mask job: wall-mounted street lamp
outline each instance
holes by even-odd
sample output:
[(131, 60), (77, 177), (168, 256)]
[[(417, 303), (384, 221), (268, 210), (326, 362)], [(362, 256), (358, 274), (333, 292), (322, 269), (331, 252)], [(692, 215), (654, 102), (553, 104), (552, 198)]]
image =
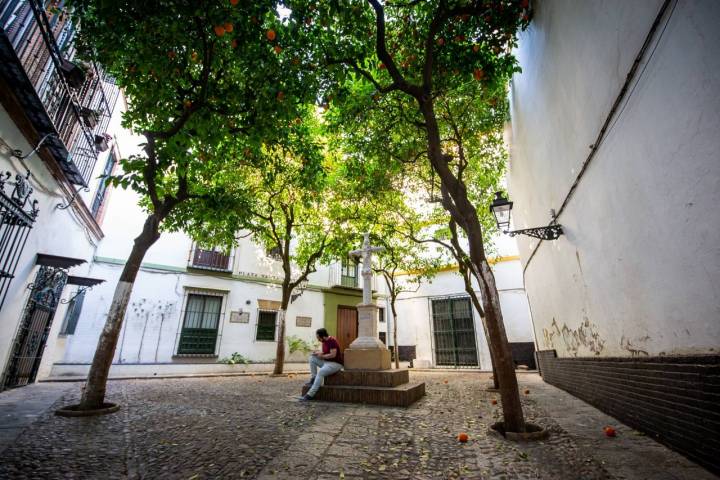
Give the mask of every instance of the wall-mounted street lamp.
[(519, 230), (509, 231), (511, 211), (513, 206), (513, 202), (504, 197), (502, 192), (495, 192), (495, 198), (490, 206), (490, 210), (495, 217), (498, 227), (502, 232), (513, 236), (521, 234), (544, 240), (556, 240), (559, 236), (563, 234), (562, 226), (557, 224), (548, 226), (523, 229)]

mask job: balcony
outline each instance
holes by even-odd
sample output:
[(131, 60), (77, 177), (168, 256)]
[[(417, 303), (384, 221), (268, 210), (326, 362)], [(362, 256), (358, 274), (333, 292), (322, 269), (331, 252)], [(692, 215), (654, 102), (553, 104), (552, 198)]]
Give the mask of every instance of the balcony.
[[(328, 283), (330, 287), (362, 288), (363, 280), (358, 266), (352, 264), (349, 266), (344, 263), (335, 263), (330, 266), (329, 273), (329, 281)], [(374, 274), (371, 278), (371, 290), (377, 290), (377, 282), (376, 277)]]
[(191, 252), (189, 260), (188, 267), (198, 269), (209, 270), (221, 272), (232, 272), (233, 256), (217, 250), (207, 250), (194, 246)]
[(76, 59), (76, 52), (73, 42), (76, 31), (67, 11), (37, 0), (0, 0), (0, 75), (13, 93), (18, 105), (38, 139), (50, 135), (44, 143), (69, 182), (83, 187), (87, 186), (96, 163), (98, 152), (107, 149), (106, 130), (120, 91), (112, 79), (94, 64), (81, 62)]

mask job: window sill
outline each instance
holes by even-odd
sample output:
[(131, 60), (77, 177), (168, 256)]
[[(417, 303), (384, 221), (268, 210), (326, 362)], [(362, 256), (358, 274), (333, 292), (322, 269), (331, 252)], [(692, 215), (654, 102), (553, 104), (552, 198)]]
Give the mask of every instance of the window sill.
[(216, 358), (219, 356), (216, 354), (197, 354), (181, 353), (177, 353), (172, 356), (172, 358)]
[(232, 270), (229, 268), (222, 268), (209, 266), (197, 265), (196, 265), (191, 264), (187, 266), (188, 269), (195, 270), (211, 271), (215, 272), (222, 273), (232, 274)]

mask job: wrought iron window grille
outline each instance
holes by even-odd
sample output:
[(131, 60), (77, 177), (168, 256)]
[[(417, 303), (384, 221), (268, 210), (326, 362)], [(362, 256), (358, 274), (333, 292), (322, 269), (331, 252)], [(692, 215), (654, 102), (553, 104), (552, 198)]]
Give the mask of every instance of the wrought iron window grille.
[(0, 175), (0, 310), (1, 310), (21, 256), (23, 252), (27, 239), (39, 213), (38, 201), (30, 198), (33, 190), (28, 181), (30, 173), (26, 175), (16, 174), (15, 181), (11, 181), (12, 175), (9, 171)]

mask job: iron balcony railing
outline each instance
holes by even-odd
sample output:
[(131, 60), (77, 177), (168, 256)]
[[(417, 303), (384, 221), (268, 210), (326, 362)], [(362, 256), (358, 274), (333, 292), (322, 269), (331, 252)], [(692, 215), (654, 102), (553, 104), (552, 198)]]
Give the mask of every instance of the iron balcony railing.
[(96, 163), (98, 152), (108, 149), (106, 131), (120, 91), (112, 79), (93, 63), (82, 62), (77, 59), (74, 43), (77, 29), (62, 1), (18, 0), (0, 0), (0, 72), (9, 84), (30, 121), (41, 136), (52, 134), (46, 144), (70, 182), (76, 185), (87, 186)]
[(192, 268), (204, 269), (217, 271), (228, 272), (232, 272), (232, 264), (233, 256), (220, 251), (203, 249), (196, 246), (194, 246), (190, 254), (188, 266)]
[[(331, 265), (329, 271), (329, 286), (339, 286), (353, 288), (363, 288), (363, 279), (361, 273), (361, 269), (359, 268), (354, 272), (349, 272), (347, 268), (343, 268), (340, 262)], [(371, 278), (371, 290), (377, 290), (377, 279), (374, 274)], [(349, 275), (346, 273), (355, 273), (355, 275)]]

